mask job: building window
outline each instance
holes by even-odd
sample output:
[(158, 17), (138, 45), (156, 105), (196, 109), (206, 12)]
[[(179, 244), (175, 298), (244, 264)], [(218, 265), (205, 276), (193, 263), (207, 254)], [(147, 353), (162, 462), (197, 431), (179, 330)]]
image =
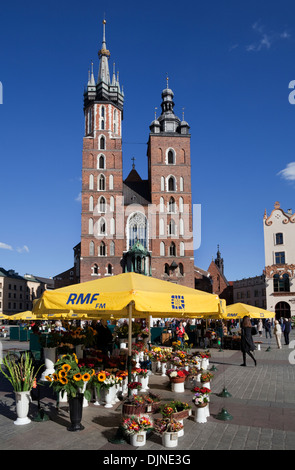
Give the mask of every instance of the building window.
[(172, 236), (175, 235), (176, 235), (176, 225), (174, 220), (172, 219), (171, 219), (168, 226), (168, 235)]
[(161, 191), (164, 191), (165, 189), (165, 179), (162, 175), (161, 180)]
[(90, 174), (89, 179), (89, 190), (93, 190), (94, 186), (94, 178), (93, 174)]
[(274, 292), (290, 292), (290, 283), (289, 276), (288, 274), (284, 274), (281, 278), (278, 273), (273, 276), (273, 288)]
[(110, 264), (108, 264), (107, 269), (107, 274), (111, 275), (112, 273), (112, 265)]
[(103, 196), (99, 198), (99, 212), (101, 213), (105, 213), (106, 211), (106, 201), (104, 197)]
[(105, 235), (106, 233), (106, 223), (104, 218), (101, 218), (99, 221), (99, 234), (101, 235)]
[(176, 211), (175, 199), (172, 196), (169, 201), (168, 212), (171, 213), (175, 213)]
[(104, 119), (101, 119), (100, 125), (100, 129), (103, 130), (105, 129), (105, 126)]
[(128, 249), (132, 248), (137, 241), (142, 244), (144, 248), (147, 248), (147, 221), (145, 215), (139, 212), (135, 212), (137, 213), (132, 214), (129, 219), (127, 223), (128, 223), (127, 234), (128, 232)]
[(106, 256), (106, 246), (104, 242), (101, 242), (100, 246), (99, 247), (99, 256)]
[(283, 244), (283, 233), (276, 233), (275, 236), (275, 243), (276, 245)]
[(90, 196), (89, 201), (89, 211), (93, 211), (93, 196)]
[(104, 175), (100, 175), (99, 177), (98, 184), (98, 190), (103, 191), (105, 190), (105, 177)]
[(112, 190), (113, 190), (113, 177), (112, 173), (109, 177), (109, 189)]
[(105, 148), (105, 138), (106, 137), (102, 136), (100, 138), (100, 147), (98, 147), (102, 150), (106, 149)]
[(95, 242), (91, 241), (89, 247), (89, 254), (90, 256), (94, 256), (94, 243)]
[(181, 212), (182, 214), (183, 210), (183, 199), (181, 196), (179, 199), (179, 212)]
[(169, 248), (169, 255), (172, 256), (176, 256), (176, 247), (174, 242), (172, 242)]
[(92, 273), (96, 275), (98, 274), (98, 268), (97, 264), (93, 264), (95, 265), (92, 267)]
[(110, 256), (114, 256), (115, 254), (115, 245), (114, 241), (111, 241), (110, 244)]
[(175, 153), (173, 149), (168, 149), (167, 154), (167, 164), (175, 164)]
[(285, 252), (275, 252), (275, 264), (285, 264)]
[(164, 268), (164, 273), (169, 276), (169, 266), (166, 262)]
[(185, 247), (184, 242), (180, 242), (180, 256), (184, 256), (185, 252)]
[(176, 183), (175, 178), (174, 176), (170, 176), (168, 179), (167, 186), (168, 191), (176, 191)]
[(110, 198), (110, 211), (113, 212), (114, 212), (114, 198), (112, 195)]
[(182, 218), (180, 218), (179, 221), (179, 233), (182, 237), (184, 234), (184, 222)]
[(184, 270), (182, 262), (181, 264), (180, 262), (178, 267), (179, 269), (179, 274), (183, 276), (184, 274)]
[(164, 212), (164, 199), (162, 196), (160, 199), (160, 211), (161, 213)]
[(165, 256), (165, 244), (166, 243), (162, 242), (160, 244), (160, 256)]
[(91, 217), (89, 220), (89, 230), (88, 232), (89, 234), (93, 234), (93, 220)]
[(98, 156), (98, 160), (97, 164), (98, 162), (97, 168), (100, 169), (105, 169), (105, 157), (104, 155), (100, 155)]
[(184, 189), (184, 182), (183, 177), (180, 177), (180, 191), (183, 191)]

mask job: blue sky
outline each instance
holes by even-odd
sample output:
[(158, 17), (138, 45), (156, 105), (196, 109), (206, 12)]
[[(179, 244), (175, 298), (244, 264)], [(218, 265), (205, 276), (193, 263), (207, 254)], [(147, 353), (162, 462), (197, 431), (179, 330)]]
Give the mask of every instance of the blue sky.
[(132, 1), (95, 2), (90, 4), (80, 1), (22, 2), (17, 0), (11, 4), (6, 2), (1, 5), (0, 26), (0, 80), (3, 86), (3, 102), (0, 106), (1, 204), (0, 215), (0, 266), (14, 269), (21, 274), (29, 273), (46, 277), (53, 276), (71, 267), (73, 263), (73, 248), (80, 240), (80, 202), (83, 123), (83, 89), (87, 81), (89, 64), (93, 58), (95, 74), (98, 70), (97, 52), (101, 47), (103, 15), (107, 20), (107, 46), (111, 53), (110, 66), (115, 62), (125, 94), (123, 134), (124, 176), (131, 170), (131, 157), (136, 157), (136, 168), (143, 178), (147, 177), (146, 145), (155, 107), (160, 108), (162, 91), (166, 86), (166, 72), (169, 77), (169, 86), (174, 90), (175, 112), (181, 118), (182, 111), (191, 128), (191, 143), (193, 202), (202, 206), (201, 246), (195, 253), (195, 265), (207, 269), (219, 246), (224, 259), (226, 279), (233, 280), (261, 274), (264, 266), (263, 218), (264, 210), (270, 213), (276, 200), (280, 202), (282, 208), (295, 210), (294, 197), (295, 169), (294, 139), (295, 107), (288, 101), (290, 81), (295, 80), (294, 56), (295, 40), (295, 6), (292, 0), (186, 1), (182, 10), (178, 1), (156, 3)]

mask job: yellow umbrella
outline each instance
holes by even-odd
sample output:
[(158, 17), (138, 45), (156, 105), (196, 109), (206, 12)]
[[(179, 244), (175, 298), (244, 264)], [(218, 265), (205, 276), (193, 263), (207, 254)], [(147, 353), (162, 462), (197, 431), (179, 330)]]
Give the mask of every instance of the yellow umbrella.
[(2, 313), (0, 315), (0, 320), (10, 319), (9, 318), (11, 317), (7, 315), (6, 315)]
[(77, 314), (86, 313), (89, 317), (104, 318), (129, 318), (128, 347), (128, 359), (129, 371), (131, 376), (131, 354), (132, 318), (144, 317), (148, 315), (180, 318), (194, 315), (214, 313), (221, 313), (219, 296), (135, 273), (125, 273), (119, 275), (107, 277), (101, 279), (73, 285), (50, 291), (45, 291), (40, 299), (34, 304), (33, 311), (38, 317), (51, 313), (70, 313)]
[(274, 318), (276, 313), (261, 308), (246, 304), (242, 303), (236, 303), (226, 307), (226, 312), (223, 318), (230, 319), (238, 319), (242, 318), (247, 315), (251, 318)]
[(45, 291), (33, 308), (33, 313), (39, 315), (51, 313), (81, 313), (90, 314), (99, 317), (107, 317), (111, 315), (123, 318), (129, 315), (129, 304), (133, 302), (133, 317), (145, 317), (147, 313), (156, 316), (171, 316), (177, 318), (200, 314), (217, 313), (221, 312), (219, 297), (215, 294), (211, 294), (165, 281), (135, 273), (125, 273), (115, 276), (106, 277), (101, 279), (73, 285), (50, 291)]
[(30, 311), (26, 311), (22, 312), (19, 313), (15, 314), (14, 314), (10, 316), (9, 317), (10, 320), (36, 320), (37, 318), (37, 316), (33, 313)]

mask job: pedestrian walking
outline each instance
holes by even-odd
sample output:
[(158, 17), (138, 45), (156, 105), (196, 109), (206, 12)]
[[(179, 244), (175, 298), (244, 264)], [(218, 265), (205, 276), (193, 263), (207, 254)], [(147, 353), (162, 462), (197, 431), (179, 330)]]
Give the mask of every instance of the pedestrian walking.
[(243, 362), (240, 366), (246, 366), (246, 354), (247, 354), (253, 359), (255, 366), (257, 365), (257, 361), (256, 360), (252, 353), (256, 348), (253, 341), (252, 334), (251, 329), (252, 331), (252, 326), (249, 315), (248, 316), (243, 317), (243, 319), (241, 327), (241, 349), (243, 356)]
[(257, 328), (259, 335), (259, 337), (262, 337), (263, 329), (263, 324), (262, 319), (259, 319), (258, 323)]
[(181, 342), (181, 344), (183, 344), (184, 334), (185, 334), (185, 330), (183, 326), (182, 321), (180, 321), (178, 326), (176, 328), (176, 332), (177, 340)]
[(269, 319), (266, 319), (264, 327), (265, 327), (265, 329), (266, 339), (268, 336), (269, 333), (269, 337), (272, 338), (271, 331), (271, 325)]
[(278, 320), (275, 320), (274, 332), (274, 336), (275, 336), (278, 348), (280, 349), (282, 348), (281, 343), (281, 338), (282, 330), (280, 324)]
[(283, 326), (283, 329), (285, 341), (285, 345), (289, 345), (289, 336), (291, 329), (291, 319), (289, 319), (285, 318)]

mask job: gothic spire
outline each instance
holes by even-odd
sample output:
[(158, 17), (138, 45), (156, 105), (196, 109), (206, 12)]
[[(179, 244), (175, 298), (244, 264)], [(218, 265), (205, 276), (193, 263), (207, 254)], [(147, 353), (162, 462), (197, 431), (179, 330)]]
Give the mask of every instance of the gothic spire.
[(110, 56), (110, 52), (107, 48), (106, 44), (106, 40), (105, 29), (106, 21), (104, 18), (103, 23), (103, 33), (102, 46), (100, 50), (98, 51), (98, 55), (100, 60), (98, 76), (98, 83), (103, 82), (107, 84), (108, 86), (110, 83), (110, 77), (108, 61)]

